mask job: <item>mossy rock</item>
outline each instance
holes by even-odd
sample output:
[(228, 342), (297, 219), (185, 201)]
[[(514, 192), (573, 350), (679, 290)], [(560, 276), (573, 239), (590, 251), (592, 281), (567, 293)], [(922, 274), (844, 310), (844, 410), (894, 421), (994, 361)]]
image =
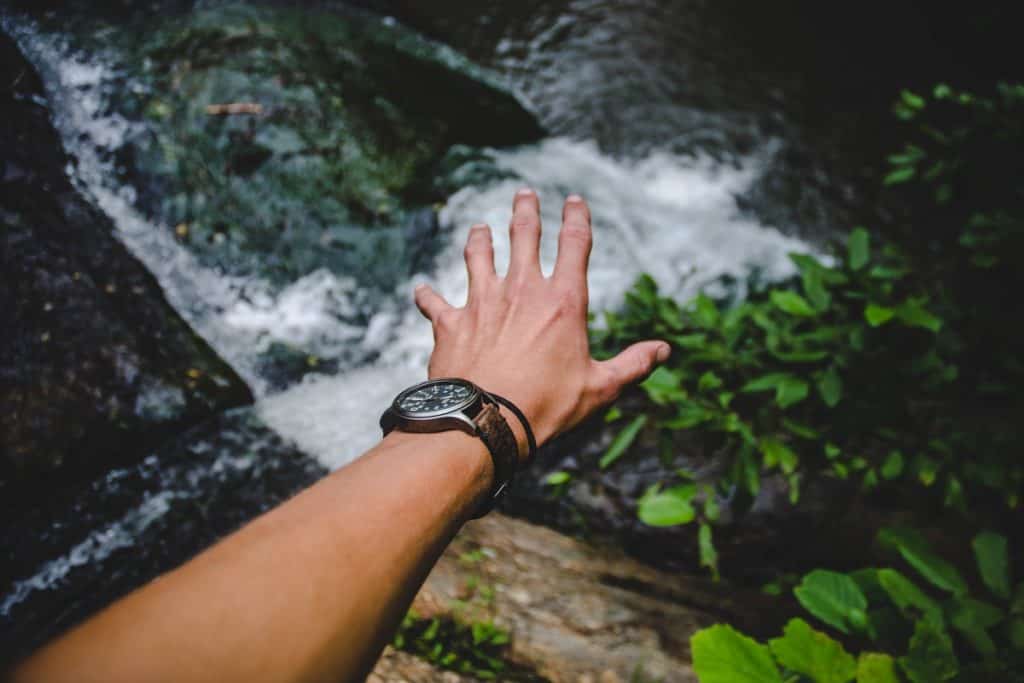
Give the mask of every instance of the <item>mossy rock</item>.
[(129, 118), (146, 120), (150, 134), (133, 137), (128, 181), (141, 187), (143, 208), (171, 227), (207, 263), (239, 275), (257, 274), (282, 283), (320, 267), (357, 276), (361, 281), (392, 280), (396, 264), (411, 260), (404, 231), (411, 210), (430, 206), (445, 199), (442, 160), (453, 145), (500, 146), (531, 142), (543, 135), (534, 117), (484, 72), (452, 52), (394, 24), (362, 13), (246, 6), (229, 6), (194, 11), (148, 25), (124, 37), (124, 68), (136, 86), (116, 105)]
[(0, 33), (0, 170), (0, 342), (0, 499), (10, 515), (20, 502), (29, 501), (62, 480), (88, 476), (135, 457), (146, 448), (225, 409), (252, 401), (244, 381), (169, 307), (155, 279), (116, 238), (113, 224), (72, 188), (64, 171), (70, 162), (53, 127), (38, 75), (7, 36)]

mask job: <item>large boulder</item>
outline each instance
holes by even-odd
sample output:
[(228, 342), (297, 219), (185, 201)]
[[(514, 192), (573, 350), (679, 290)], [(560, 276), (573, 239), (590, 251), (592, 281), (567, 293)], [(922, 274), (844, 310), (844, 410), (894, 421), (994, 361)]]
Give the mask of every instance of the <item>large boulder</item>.
[(156, 281), (116, 238), (113, 224), (71, 186), (65, 171), (75, 161), (66, 156), (51, 122), (39, 77), (9, 37), (0, 33), (0, 185), (0, 381), (0, 496), (6, 510), (37, 492), (45, 474), (47, 484), (107, 468), (216, 413), (252, 400), (246, 385), (168, 305)]
[(156, 17), (131, 13), (111, 22), (76, 4), (55, 18), (39, 18), (39, 31), (66, 34), (73, 50), (107, 66), (110, 90), (88, 93), (102, 101), (99, 110), (128, 123), (128, 133), (108, 150), (124, 182), (137, 190), (136, 208), (165, 227), (206, 265), (233, 275), (286, 283), (320, 268), (354, 277), (360, 282), (393, 286), (395, 273), (410, 268), (422, 247), (422, 212), (447, 198), (446, 159), (454, 146), (504, 146), (537, 141), (544, 133), (537, 121), (499, 81), (453, 51), (395, 23), (333, 3), (298, 9), (275, 3), (213, 3), (182, 11), (167, 1)]
[(324, 468), (275, 435), (254, 416), (252, 408), (239, 408), (218, 416), (165, 443), (138, 462), (52, 492), (0, 525), (0, 671), (42, 644), (132, 590), (175, 567), (257, 515), (277, 505), (326, 474)]

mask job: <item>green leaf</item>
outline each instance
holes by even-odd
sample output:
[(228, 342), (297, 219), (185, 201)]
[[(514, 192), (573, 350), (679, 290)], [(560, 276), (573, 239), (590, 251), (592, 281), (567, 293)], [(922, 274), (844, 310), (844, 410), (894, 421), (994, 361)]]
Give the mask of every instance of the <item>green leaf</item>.
[(639, 432), (644, 426), (648, 419), (647, 415), (639, 415), (632, 420), (627, 426), (616, 435), (609, 448), (599, 461), (599, 465), (601, 469), (606, 469), (623, 455), (635, 439)]
[(639, 385), (645, 392), (651, 401), (659, 405), (667, 405), (680, 398), (685, 397), (685, 393), (681, 387), (682, 377), (679, 373), (664, 366), (658, 366), (648, 378)]
[(902, 166), (896, 168), (885, 176), (882, 182), (884, 186), (890, 186), (907, 182), (915, 177), (916, 171), (915, 166)]
[(925, 102), (924, 98), (908, 90), (905, 89), (901, 91), (901, 100), (908, 108), (919, 110), (925, 108)]
[(864, 316), (867, 322), (873, 327), (878, 327), (892, 319), (895, 314), (894, 309), (882, 306), (874, 303), (869, 303), (864, 310)]
[(912, 683), (937, 683), (954, 678), (959, 671), (959, 663), (953, 651), (951, 640), (943, 629), (931, 622), (920, 619), (915, 625), (914, 633), (911, 639), (907, 655), (899, 658), (900, 666)]
[(797, 465), (798, 459), (797, 455), (787, 446), (777, 439), (770, 437), (762, 437), (759, 442), (759, 449), (762, 453), (764, 457), (763, 464), (765, 468), (769, 468), (777, 466), (786, 474), (792, 473)]
[(856, 672), (856, 663), (853, 657), (845, 651), (842, 645), (825, 634), (813, 629), (802, 619), (790, 619), (785, 628), (783, 637), (769, 641), (769, 646), (778, 661), (789, 670), (809, 676), (817, 683), (846, 683), (852, 679)]
[(1007, 539), (1002, 535), (989, 531), (983, 531), (973, 539), (972, 546), (982, 580), (992, 593), (1005, 600), (1010, 599), (1010, 578)]
[(794, 594), (803, 606), (815, 617), (845, 633), (849, 633), (849, 626), (864, 622), (867, 599), (854, 580), (845, 574), (824, 570), (814, 570), (805, 576), (799, 585), (794, 590)]
[(831, 302), (831, 296), (825, 286), (823, 274), (823, 270), (819, 268), (804, 271), (802, 275), (802, 283), (804, 292), (810, 302), (818, 312), (822, 312), (828, 309)]
[(561, 471), (556, 471), (548, 475), (545, 479), (545, 484), (552, 486), (556, 486), (564, 484), (571, 480), (572, 476), (569, 472)]
[(692, 487), (687, 487), (688, 497), (684, 491), (676, 490), (670, 490), (643, 497), (639, 502), (638, 509), (638, 516), (645, 524), (655, 527), (665, 527), (685, 524), (693, 520), (696, 514), (691, 502), (692, 496)]
[(900, 683), (895, 667), (895, 662), (891, 656), (883, 653), (864, 652), (860, 654), (857, 662), (856, 683)]
[(701, 630), (694, 634), (690, 640), (693, 668), (701, 683), (782, 683), (782, 678), (770, 652), (769, 648), (738, 632), (728, 625), (719, 624)]
[(847, 244), (848, 252), (847, 263), (852, 270), (859, 270), (867, 264), (870, 256), (870, 238), (868, 232), (863, 228), (857, 228), (851, 232)]
[(698, 381), (698, 389), (702, 391), (706, 391), (715, 389), (721, 387), (723, 383), (722, 379), (712, 371), (709, 370), (702, 374)]
[(830, 407), (834, 407), (841, 401), (843, 388), (842, 379), (834, 367), (829, 367), (822, 375), (818, 382), (818, 389), (824, 403)]
[(618, 406), (614, 406), (608, 410), (604, 418), (605, 423), (610, 423), (615, 421), (619, 419), (624, 415), (621, 410)]
[(770, 373), (754, 379), (746, 383), (739, 391), (747, 393), (772, 390), (776, 390), (779, 384), (791, 379), (795, 379), (794, 376), (788, 373)]
[(787, 314), (805, 317), (810, 317), (815, 315), (816, 313), (809, 303), (800, 295), (794, 292), (785, 290), (773, 290), (770, 295), (770, 299), (775, 306)]
[(711, 572), (713, 577), (716, 582), (719, 578), (718, 565), (718, 555), (713, 542), (712, 530), (710, 525), (706, 523), (701, 523), (698, 536), (698, 541), (700, 560), (701, 566), (708, 568)]
[(890, 568), (877, 570), (876, 575), (878, 583), (888, 596), (891, 601), (904, 613), (914, 618), (924, 616), (933, 619), (941, 620), (941, 607), (939, 603), (926, 594), (915, 584), (898, 571)]
[(941, 319), (924, 308), (920, 301), (909, 299), (895, 308), (895, 314), (898, 319), (910, 326), (921, 327), (929, 330), (933, 332), (938, 332), (941, 328), (943, 323)]
[(883, 462), (880, 471), (883, 478), (889, 480), (899, 477), (903, 470), (904, 462), (901, 452), (897, 450), (892, 450)]
[(937, 587), (950, 592), (957, 596), (967, 595), (967, 585), (954, 566), (933, 554), (925, 546), (902, 544), (897, 547), (899, 552), (908, 563), (916, 569), (921, 576)]
[(713, 300), (702, 293), (698, 295), (694, 301), (695, 307), (694, 316), (697, 324), (701, 327), (707, 329), (713, 328), (717, 326), (719, 319), (719, 312)]
[(779, 383), (776, 387), (775, 403), (782, 408), (786, 408), (803, 400), (809, 393), (809, 385), (804, 381), (795, 377), (790, 376)]
[(677, 404), (677, 412), (675, 417), (663, 423), (663, 426), (673, 430), (684, 429), (690, 429), (709, 420), (714, 417), (714, 413), (703, 406), (697, 403), (690, 401), (685, 401)]
[(960, 632), (982, 656), (989, 657), (996, 653), (996, 645), (986, 630), (1002, 621), (1005, 615), (1001, 610), (991, 604), (969, 598), (952, 600), (949, 609), (950, 623)]

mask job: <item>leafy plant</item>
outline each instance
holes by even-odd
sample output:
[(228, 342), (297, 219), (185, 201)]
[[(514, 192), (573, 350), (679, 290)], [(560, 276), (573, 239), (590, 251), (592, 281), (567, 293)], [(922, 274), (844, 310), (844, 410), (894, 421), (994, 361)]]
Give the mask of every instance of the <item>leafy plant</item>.
[(508, 633), (491, 622), (477, 622), (464, 624), (454, 620), (437, 617), (431, 618), (422, 618), (414, 611), (410, 611), (403, 620), (393, 642), (394, 647), (424, 658), (441, 667), (483, 679), (495, 679), (509, 668), (503, 658), (504, 651), (510, 641)]
[(715, 570), (711, 530), (717, 518), (716, 497), (729, 496), (737, 515), (757, 497), (763, 475), (780, 475), (788, 484), (791, 503), (798, 503), (802, 484), (810, 477), (839, 478), (867, 490), (917, 483), (928, 497), (964, 512), (973, 503), (1018, 508), (1024, 465), (1014, 454), (1018, 450), (1024, 374), (1015, 327), (1007, 319), (1009, 292), (1024, 292), (1024, 272), (1016, 265), (1024, 243), (1024, 172), (1005, 175), (1007, 169), (1024, 171), (1019, 150), (1024, 142), (1024, 86), (1003, 85), (989, 100), (941, 86), (929, 97), (904, 92), (895, 110), (911, 127), (907, 149), (889, 158), (892, 169), (883, 182), (908, 206), (907, 229), (892, 227), (893, 238), (883, 242), (863, 228), (855, 228), (831, 256), (791, 254), (797, 274), (791, 281), (752, 292), (745, 301), (729, 305), (702, 295), (682, 304), (660, 294), (653, 279), (643, 275), (626, 296), (625, 306), (592, 331), (594, 346), (608, 355), (640, 338), (666, 338), (675, 348), (668, 365), (657, 369), (641, 386), (644, 402), (614, 407), (609, 417), (624, 425), (599, 463), (604, 468), (623, 465), (632, 450), (657, 444), (664, 461), (671, 464), (677, 452), (728, 458), (728, 468), (714, 480), (695, 482), (687, 471), (649, 491), (639, 500), (639, 517), (652, 526), (701, 523), (701, 554)]
[(697, 632), (691, 639), (694, 667), (702, 683), (738, 683), (746, 681), (811, 681), (815, 683), (896, 683), (903, 681), (922, 683), (1024, 680), (1024, 580), (1017, 583), (1012, 595), (1008, 550), (1005, 537), (988, 531), (976, 535), (974, 543), (978, 574), (988, 593), (982, 599), (968, 595), (967, 582), (953, 566), (935, 554), (924, 540), (909, 531), (889, 530), (880, 533), (879, 541), (897, 553), (927, 586), (923, 588), (895, 568), (866, 569), (846, 574), (815, 569), (793, 591), (802, 606), (819, 622), (840, 632), (843, 638), (870, 643), (870, 649), (853, 656), (843, 643), (798, 617), (789, 621), (782, 635), (763, 644), (721, 623)]

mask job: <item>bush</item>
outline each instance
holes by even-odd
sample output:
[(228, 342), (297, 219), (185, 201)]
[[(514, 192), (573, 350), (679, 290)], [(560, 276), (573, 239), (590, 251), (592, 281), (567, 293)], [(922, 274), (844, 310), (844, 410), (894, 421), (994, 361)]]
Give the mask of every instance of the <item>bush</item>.
[(715, 491), (732, 496), (740, 511), (756, 497), (765, 473), (782, 473), (794, 504), (799, 501), (801, 483), (809, 477), (839, 477), (867, 490), (915, 482), (926, 492), (920, 502), (936, 501), (959, 510), (1018, 508), (1024, 465), (1018, 458), (1024, 365), (1019, 357), (1015, 299), (1024, 289), (1024, 272), (1017, 265), (1024, 241), (1024, 178), (1019, 151), (1024, 140), (1024, 86), (1001, 85), (993, 98), (982, 98), (939, 85), (928, 98), (904, 91), (894, 111), (912, 127), (906, 149), (890, 158), (891, 171), (883, 181), (900, 200), (905, 216), (884, 241), (857, 227), (830, 258), (792, 254), (799, 275), (793, 281), (753, 292), (746, 301), (731, 306), (702, 295), (682, 305), (659, 294), (653, 279), (643, 276), (626, 296), (625, 307), (592, 333), (594, 345), (609, 354), (640, 338), (666, 338), (675, 347), (671, 360), (641, 385), (645, 400), (638, 409), (613, 408), (607, 419), (624, 424), (599, 466), (608, 468), (621, 461), (641, 432), (657, 437), (665, 462), (672, 464), (685, 439), (705, 454), (726, 454), (730, 465), (717, 480), (696, 482), (687, 470), (648, 491), (639, 502), (639, 518), (654, 526), (698, 522), (702, 563), (717, 572), (711, 533), (718, 514)]
[(1024, 580), (1012, 590), (1006, 537), (988, 531), (976, 535), (973, 544), (978, 576), (986, 591), (981, 599), (969, 594), (968, 584), (955, 567), (933, 553), (921, 538), (905, 530), (884, 530), (878, 540), (894, 552), (929, 585), (926, 591), (896, 568), (865, 569), (847, 574), (820, 570), (811, 571), (793, 591), (800, 603), (819, 623), (827, 626), (841, 639), (869, 645), (855, 658), (839, 641), (800, 618), (790, 619), (781, 636), (762, 644), (723, 624), (700, 630), (691, 639), (694, 667), (702, 683), (766, 683), (788, 681), (812, 681), (816, 683), (894, 683), (905, 680), (914, 683), (939, 683), (943, 681), (1024, 681)]

